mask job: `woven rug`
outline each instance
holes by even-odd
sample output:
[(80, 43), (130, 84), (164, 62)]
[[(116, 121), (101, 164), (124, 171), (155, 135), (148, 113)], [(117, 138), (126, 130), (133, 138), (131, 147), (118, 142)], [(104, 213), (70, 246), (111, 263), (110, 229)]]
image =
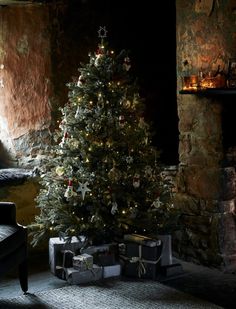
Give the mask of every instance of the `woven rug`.
[(30, 308), (35, 309), (51, 308), (60, 309), (145, 309), (152, 309), (156, 308), (161, 309), (169, 308), (184, 309), (182, 308), (194, 309), (209, 308), (216, 309), (220, 307), (171, 288), (165, 286), (155, 281), (122, 281), (115, 280), (111, 281), (101, 282), (94, 284), (84, 285), (80, 286), (76, 285), (70, 285), (65, 287), (42, 292), (32, 293), (15, 298), (7, 299), (0, 299), (0, 308), (5, 309), (9, 308), (26, 309)]

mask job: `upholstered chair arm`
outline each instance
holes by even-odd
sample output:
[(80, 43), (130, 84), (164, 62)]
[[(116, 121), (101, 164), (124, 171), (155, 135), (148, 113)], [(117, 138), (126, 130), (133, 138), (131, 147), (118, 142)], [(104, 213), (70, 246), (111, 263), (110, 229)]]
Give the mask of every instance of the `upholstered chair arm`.
[(9, 202), (0, 202), (0, 224), (11, 224), (15, 225), (17, 224), (16, 219), (16, 207), (15, 203)]

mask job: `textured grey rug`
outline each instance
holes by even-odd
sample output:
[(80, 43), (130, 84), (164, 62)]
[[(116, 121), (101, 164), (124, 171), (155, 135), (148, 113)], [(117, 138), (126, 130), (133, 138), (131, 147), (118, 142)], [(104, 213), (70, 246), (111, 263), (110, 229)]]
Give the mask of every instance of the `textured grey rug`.
[(107, 281), (94, 284), (78, 286), (74, 285), (52, 290), (30, 294), (6, 300), (7, 299), (0, 299), (0, 308), (5, 309), (9, 308), (26, 309), (30, 308), (35, 309), (51, 308), (60, 309), (134, 309), (175, 308), (184, 309), (182, 308), (194, 309), (211, 308), (213, 309), (222, 308), (215, 305), (163, 285), (157, 282), (151, 281), (122, 281), (114, 280), (112, 281)]

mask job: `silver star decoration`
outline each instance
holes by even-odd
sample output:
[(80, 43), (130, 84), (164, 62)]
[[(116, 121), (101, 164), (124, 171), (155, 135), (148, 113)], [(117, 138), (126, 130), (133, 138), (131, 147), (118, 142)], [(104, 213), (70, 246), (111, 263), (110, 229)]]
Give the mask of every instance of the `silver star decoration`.
[(77, 190), (77, 191), (82, 193), (82, 199), (84, 200), (86, 192), (90, 192), (91, 190), (86, 186), (88, 186), (88, 182), (87, 181), (84, 183), (80, 183), (79, 181), (79, 186)]
[(107, 31), (105, 26), (103, 27), (100, 26), (99, 30), (98, 31), (98, 37), (102, 38), (102, 39), (106, 37), (107, 36), (107, 32), (109, 31)]

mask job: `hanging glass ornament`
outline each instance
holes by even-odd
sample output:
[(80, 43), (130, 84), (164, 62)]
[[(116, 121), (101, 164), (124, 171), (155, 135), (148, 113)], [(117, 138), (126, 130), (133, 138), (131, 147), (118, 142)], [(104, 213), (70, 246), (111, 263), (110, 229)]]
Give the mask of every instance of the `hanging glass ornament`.
[(118, 210), (118, 204), (116, 202), (112, 202), (111, 214), (114, 215)]
[(69, 179), (68, 185), (66, 190), (64, 196), (65, 197), (68, 199), (72, 198), (72, 197), (77, 195), (76, 191), (75, 193), (73, 189), (72, 181), (73, 180)]
[(78, 79), (77, 85), (78, 87), (82, 87), (85, 83), (85, 80), (83, 76), (81, 74)]
[(140, 175), (136, 173), (133, 178), (133, 187), (135, 188), (139, 188), (140, 186)]
[(120, 115), (119, 118), (119, 124), (121, 128), (123, 128), (125, 124), (125, 119), (124, 115)]
[(124, 59), (123, 68), (127, 71), (129, 71), (131, 67), (131, 62), (129, 57), (125, 57)]
[(56, 173), (58, 176), (62, 176), (64, 174), (65, 170), (63, 166), (57, 166), (56, 169)]
[(145, 168), (145, 172), (144, 173), (145, 177), (149, 179), (153, 177), (152, 176), (153, 170), (151, 166), (147, 165)]

